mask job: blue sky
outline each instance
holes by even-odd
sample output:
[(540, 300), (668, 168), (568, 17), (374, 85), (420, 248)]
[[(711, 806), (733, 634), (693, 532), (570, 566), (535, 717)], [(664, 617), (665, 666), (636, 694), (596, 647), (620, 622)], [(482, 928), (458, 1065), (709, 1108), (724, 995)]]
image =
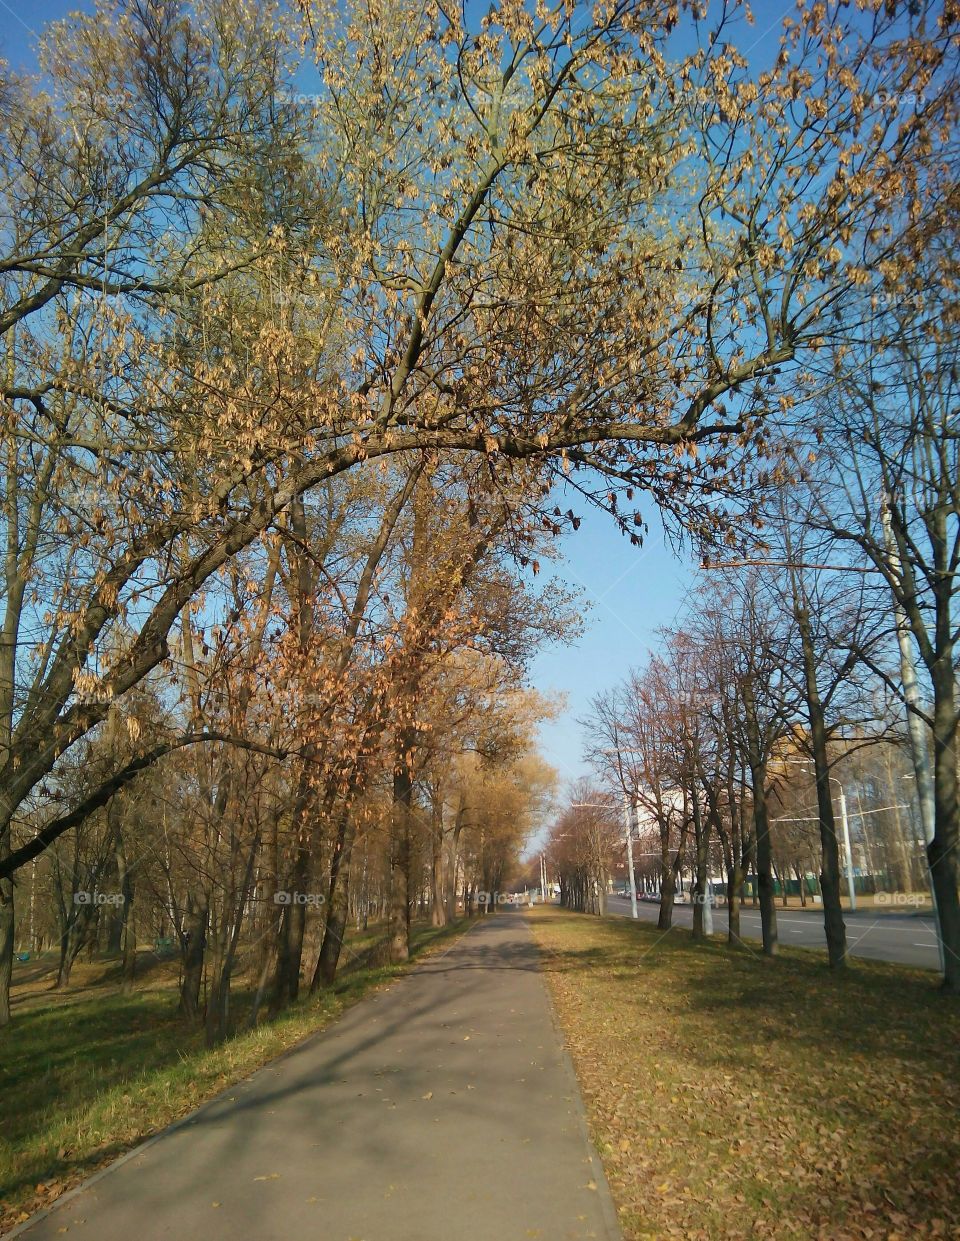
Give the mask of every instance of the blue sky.
[(34, 48), (37, 36), (48, 22), (61, 18), (69, 11), (92, 7), (87, 4), (77, 3), (67, 3), (63, 0), (32, 0), (28, 3), (23, 0), (0, 0), (0, 58), (7, 60), (13, 68), (23, 71), (35, 68)]
[(692, 557), (674, 553), (665, 543), (662, 529), (655, 515), (648, 515), (650, 530), (642, 548), (635, 548), (623, 537), (612, 519), (597, 511), (584, 512), (581, 505), (582, 521), (581, 529), (563, 540), (564, 559), (552, 567), (557, 576), (582, 590), (586, 604), (584, 636), (572, 646), (553, 645), (538, 656), (532, 667), (532, 682), (541, 692), (567, 695), (567, 707), (559, 718), (541, 727), (541, 748), (544, 759), (556, 767), (565, 781), (587, 771), (581, 756), (581, 736), (576, 721), (588, 712), (590, 700), (601, 690), (615, 686), (631, 668), (644, 664), (648, 652), (658, 645), (657, 629), (673, 622), (680, 614), (696, 573)]

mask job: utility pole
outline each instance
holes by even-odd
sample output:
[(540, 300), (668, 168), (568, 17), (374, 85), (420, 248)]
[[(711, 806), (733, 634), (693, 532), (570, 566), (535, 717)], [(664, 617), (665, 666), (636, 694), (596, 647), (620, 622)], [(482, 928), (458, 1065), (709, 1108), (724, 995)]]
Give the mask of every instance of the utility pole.
[(714, 930), (712, 909), (713, 901), (710, 856), (710, 848), (711, 842), (708, 837), (707, 848), (707, 866), (706, 891), (700, 894), (703, 901), (703, 931), (705, 936), (711, 936)]
[(842, 827), (847, 866), (848, 891), (851, 911), (856, 911), (856, 898), (853, 868), (853, 862), (845, 792), (840, 782), (836, 781), (840, 790), (839, 797)]
[[(933, 839), (935, 828), (935, 809), (933, 780), (930, 765), (925, 726), (919, 713), (920, 699), (911, 634), (906, 613), (894, 593), (895, 625), (899, 647), (901, 674), (912, 760), (916, 779), (916, 789), (925, 846), (929, 846)], [(892, 572), (899, 576), (901, 572), (901, 562), (894, 538), (889, 514), (888, 499), (885, 493), (881, 500), (881, 516), (887, 558)], [(929, 864), (929, 854), (925, 851), (928, 877), (941, 972), (945, 971), (944, 947), (935, 890)]]
[(637, 896), (635, 884), (633, 850), (633, 825), (630, 801), (625, 794), (624, 799), (624, 809), (626, 828), (627, 862), (629, 877), (629, 885), (631, 905), (631, 917), (636, 920), (638, 916)]

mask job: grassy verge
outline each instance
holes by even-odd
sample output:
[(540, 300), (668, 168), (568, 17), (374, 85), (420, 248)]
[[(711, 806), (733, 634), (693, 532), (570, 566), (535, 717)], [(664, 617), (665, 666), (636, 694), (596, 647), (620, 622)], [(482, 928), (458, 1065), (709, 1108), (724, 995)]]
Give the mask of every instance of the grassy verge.
[(960, 1005), (937, 994), (928, 973), (859, 960), (845, 979), (829, 975), (819, 954), (787, 949), (775, 962), (716, 943), (696, 944), (685, 930), (662, 934), (652, 927), (541, 908), (530, 915), (557, 1010), (586, 1100), (593, 1138), (600, 1151), (628, 1241), (652, 1238), (719, 1239), (749, 1238), (898, 1239), (960, 1237), (960, 1043), (956, 1037)]
[[(10, 1025), (0, 1035), (0, 1233), (12, 1227), (107, 1162), (330, 1023), (349, 1005), (412, 967), (369, 964), (374, 936), (353, 941), (335, 986), (314, 999), (305, 999), (278, 1018), (211, 1050), (204, 1047), (203, 1032), (183, 1022), (176, 1014), (176, 975), (172, 968), (151, 971), (131, 996), (121, 996), (111, 982), (112, 972), (94, 964), (79, 972), (88, 984), (64, 994), (42, 993), (30, 983)], [(464, 921), (442, 930), (418, 925), (413, 933), (414, 962), (467, 930), (470, 924)], [(235, 1011), (245, 1014), (249, 998), (240, 985), (235, 996)]]

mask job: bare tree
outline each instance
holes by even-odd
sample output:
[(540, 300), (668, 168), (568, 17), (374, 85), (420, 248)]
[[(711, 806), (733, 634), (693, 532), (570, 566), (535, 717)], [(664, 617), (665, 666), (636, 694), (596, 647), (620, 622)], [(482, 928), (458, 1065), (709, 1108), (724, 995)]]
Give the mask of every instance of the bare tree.
[(885, 582), (904, 641), (918, 653), (933, 697), (929, 707), (911, 687), (909, 657), (906, 677), (892, 676), (888, 668), (873, 660), (873, 668), (904, 701), (910, 719), (919, 721), (920, 733), (912, 726), (918, 781), (923, 796), (925, 727), (932, 739), (934, 823), (927, 849), (945, 954), (944, 987), (950, 991), (960, 990), (960, 898), (958, 894), (958, 852), (960, 829), (957, 775), (958, 705), (956, 683), (957, 622), (955, 601), (960, 560), (960, 476), (956, 419), (960, 358), (950, 275), (956, 263), (953, 254), (931, 244), (923, 290), (894, 289), (874, 312), (863, 344), (835, 354), (837, 393), (828, 410), (835, 451), (832, 470), (819, 482), (812, 522), (842, 544), (855, 544)]

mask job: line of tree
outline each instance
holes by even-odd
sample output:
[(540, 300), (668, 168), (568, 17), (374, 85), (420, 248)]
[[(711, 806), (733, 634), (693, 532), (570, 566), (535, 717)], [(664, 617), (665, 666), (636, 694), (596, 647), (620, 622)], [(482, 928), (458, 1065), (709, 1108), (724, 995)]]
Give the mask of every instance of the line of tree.
[(939, 279), (920, 308), (915, 300), (875, 315), (867, 326), (883, 335), (849, 372), (835, 354), (830, 404), (816, 396), (799, 409), (794, 435), (812, 446), (803, 476), (770, 499), (762, 541), (747, 560), (704, 560), (701, 582), (679, 627), (661, 632), (658, 650), (620, 686), (597, 695), (585, 725), (588, 758), (657, 834), (661, 927), (669, 927), (677, 872), (688, 867), (693, 878), (694, 936), (702, 936), (714, 844), (722, 858), (731, 944), (740, 944), (739, 907), (747, 875), (755, 877), (765, 954), (777, 952), (776, 893), (795, 879), (804, 898), (808, 864), (814, 861), (830, 966), (839, 970), (849, 962), (841, 898), (844, 882), (837, 793), (858, 803), (853, 817), (859, 868), (908, 893), (923, 881), (933, 896), (942, 949), (944, 990), (960, 989), (958, 868), (956, 595), (960, 562), (960, 469), (955, 422), (958, 357), (957, 320), (945, 305), (946, 278)]
[[(485, 507), (462, 483), (416, 465), (408, 475), (327, 488), (322, 500), (296, 504), (266, 557), (238, 561), (180, 622), (181, 643), (167, 675), (150, 677), (68, 755), (44, 786), (45, 799), (13, 837), (27, 850), (45, 830), (52, 843), (26, 867), (15, 939), (33, 949), (59, 943), (58, 987), (68, 987), (73, 963), (85, 948), (121, 954), (125, 987), (133, 985), (138, 947), (169, 939), (181, 952), (180, 1008), (188, 1019), (205, 1020), (208, 1040), (217, 1042), (229, 1032), (231, 980), (238, 968), (258, 979), (248, 1023), (297, 999), (304, 973), (311, 991), (334, 982), (349, 921), (364, 927), (372, 916), (390, 930), (387, 959), (407, 959), (411, 919), (419, 909), (437, 926), (474, 909), (476, 891), (498, 889), (508, 877), (554, 777), (534, 753), (536, 725), (552, 708), (523, 686), (523, 671), (539, 637), (572, 629), (567, 598), (553, 585), (540, 589), (505, 570), (502, 560), (502, 498)], [(104, 772), (128, 771), (143, 748), (168, 751), (65, 833), (58, 830), (63, 815)], [(185, 747), (183, 737), (209, 739)]]
[[(487, 684), (494, 664), (513, 671), (551, 608), (510, 592), (552, 537), (581, 518), (555, 504), (558, 479), (641, 540), (644, 501), (701, 539), (738, 538), (786, 454), (781, 429), (829, 350), (856, 347), (863, 296), (907, 287), (951, 221), (957, 14), (935, 3), (800, 6), (767, 65), (735, 51), (747, 14), (724, 4), (709, 29), (692, 5), (685, 43), (669, 0), (615, 0), (607, 5), (497, 3), (477, 19), (440, 0), (323, 0), (253, 8), (236, 0), (107, 0), (48, 29), (38, 76), (0, 75), (0, 471), (4, 544), (0, 638), (0, 1021), (4, 1021), (25, 868), (62, 850), (172, 765), (196, 799), (183, 900), (185, 1008), (195, 1007), (202, 957), (214, 962), (206, 1015), (212, 1038), (222, 1033), (243, 920), (264, 850), (278, 855), (267, 882), (301, 884), (321, 858), (329, 883), (319, 977), (334, 969), (361, 830), (355, 808), (376, 795), (374, 754), (390, 752), (392, 946), (401, 957), (412, 902), (415, 798), (425, 754), (446, 726), (431, 720), (429, 683), (458, 662)], [(287, 905), (263, 971), (279, 1004), (297, 994), (303, 970), (304, 907)], [(469, 750), (474, 721), (452, 715), (450, 754)], [(128, 836), (104, 849), (123, 874), (139, 851)]]

